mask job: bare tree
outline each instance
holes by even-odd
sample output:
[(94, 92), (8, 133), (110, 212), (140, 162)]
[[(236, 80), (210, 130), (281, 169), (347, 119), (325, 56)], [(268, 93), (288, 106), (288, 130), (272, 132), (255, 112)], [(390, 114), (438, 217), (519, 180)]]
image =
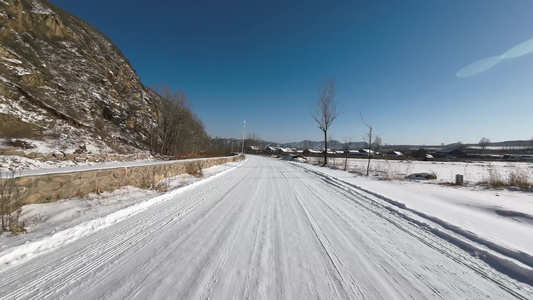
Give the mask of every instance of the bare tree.
[(490, 142), (490, 139), (486, 138), (487, 137), (482, 137), (480, 141), (479, 140), (479, 145), (480, 145), (483, 151), (483, 155), (485, 155), (485, 152), (487, 147)]
[(337, 141), (335, 140), (333, 135), (330, 135), (328, 139), (329, 139), (329, 142), (328, 143), (333, 151), (336, 150), (337, 146)]
[(161, 97), (157, 103), (159, 114), (157, 125), (152, 131), (151, 143), (152, 149), (155, 153), (159, 153), (163, 155), (182, 155), (187, 153), (191, 153), (195, 154), (199, 151), (205, 150), (209, 145), (210, 138), (205, 132), (204, 125), (197, 115), (192, 112), (188, 104), (187, 96), (185, 92), (180, 90), (174, 93), (169, 86), (162, 84), (159, 86), (153, 86), (153, 88)]
[(373, 135), (372, 133), (373, 129), (372, 126), (368, 125), (364, 119), (362, 114), (360, 112), (360, 116), (363, 122), (367, 127), (369, 130), (365, 137), (363, 138), (368, 145), (368, 153), (367, 151), (368, 160), (366, 176), (369, 176), (369, 172), (371, 155), (372, 149), (371, 151), (372, 145), (372, 139)]
[(374, 143), (376, 151), (379, 152), (381, 151), (383, 144), (383, 142), (381, 138), (382, 137), (376, 136), (374, 140), (375, 140)]
[(343, 149), (345, 153), (345, 162), (344, 169), (346, 172), (347, 168), (347, 165), (350, 148), (353, 142), (354, 141), (350, 138), (344, 138), (344, 144)]
[(317, 102), (314, 108), (312, 109), (311, 114), (313, 118), (317, 123), (317, 127), (324, 133), (324, 165), (327, 165), (327, 146), (328, 142), (327, 135), (328, 130), (331, 126), (332, 122), (338, 117), (340, 113), (334, 100), (335, 94), (335, 87), (333, 82), (329, 81), (324, 83), (321, 89), (318, 93), (318, 97)]

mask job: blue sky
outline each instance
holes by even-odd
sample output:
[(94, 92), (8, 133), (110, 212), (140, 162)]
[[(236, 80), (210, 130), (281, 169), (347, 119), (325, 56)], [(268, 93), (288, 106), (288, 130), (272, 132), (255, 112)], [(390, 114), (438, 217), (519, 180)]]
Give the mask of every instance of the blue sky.
[(310, 116), (310, 108), (316, 102), (317, 91), (325, 80), (334, 80), (337, 91), (336, 100), (343, 112), (334, 123), (329, 133), (336, 139), (362, 140), (366, 128), (360, 119), (359, 112), (387, 144), (446, 144), (455, 142), (476, 143), (483, 137), (496, 141), (533, 138), (533, 42), (528, 43), (533, 37), (533, 1), (518, 0), (502, 1), (303, 1), (192, 0), (188, 1), (108, 0), (51, 0), (56, 4), (98, 28), (116, 44), (130, 61), (145, 85), (166, 83), (174, 90), (183, 89), (190, 99), (194, 110), (205, 123), (207, 132), (213, 137), (241, 137), (242, 121), (246, 119), (251, 131), (264, 140), (280, 142), (322, 139), (322, 134)]

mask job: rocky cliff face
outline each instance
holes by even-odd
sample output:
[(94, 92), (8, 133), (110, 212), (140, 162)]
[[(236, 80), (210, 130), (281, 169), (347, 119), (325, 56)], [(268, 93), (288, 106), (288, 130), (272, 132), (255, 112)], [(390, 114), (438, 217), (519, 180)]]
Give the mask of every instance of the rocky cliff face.
[(0, 0), (0, 139), (23, 138), (50, 144), (56, 150), (75, 149), (81, 145), (92, 148), (92, 152), (115, 151), (129, 152), (135, 149), (142, 149), (148, 143), (150, 128), (156, 125), (158, 118), (157, 104), (160, 96), (142, 85), (134, 70), (116, 46), (94, 27), (45, 0)]

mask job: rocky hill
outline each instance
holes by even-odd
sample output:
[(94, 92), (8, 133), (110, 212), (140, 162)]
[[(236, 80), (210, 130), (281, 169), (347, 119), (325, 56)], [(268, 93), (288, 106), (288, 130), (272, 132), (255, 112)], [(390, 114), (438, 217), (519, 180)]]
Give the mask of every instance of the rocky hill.
[(141, 83), (135, 71), (117, 47), (103, 34), (89, 24), (47, 1), (41, 0), (0, 0), (0, 139), (6, 142), (15, 138), (60, 151), (73, 151), (81, 147), (92, 153), (107, 152), (130, 153), (140, 149), (147, 149), (151, 139), (151, 130), (156, 127), (161, 118), (158, 108), (160, 97)]

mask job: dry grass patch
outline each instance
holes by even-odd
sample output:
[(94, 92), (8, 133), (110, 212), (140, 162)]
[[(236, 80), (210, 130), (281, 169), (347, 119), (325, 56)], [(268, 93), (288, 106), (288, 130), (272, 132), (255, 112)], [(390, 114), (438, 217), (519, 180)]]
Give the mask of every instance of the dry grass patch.
[(489, 168), (488, 171), (489, 173), (488, 178), (478, 183), (490, 185), (493, 188), (497, 188), (497, 189), (511, 186), (520, 188), (522, 190), (527, 190), (531, 187), (532, 183), (527, 172), (521, 169), (516, 168), (510, 172), (506, 178), (502, 176), (500, 172), (493, 168)]
[(202, 164), (200, 160), (196, 160), (198, 161), (191, 161), (186, 163), (185, 168), (185, 172), (190, 175), (199, 178), (204, 176), (202, 166)]
[(531, 183), (528, 174), (522, 170), (518, 169), (516, 169), (509, 173), (508, 179), (508, 183), (510, 186), (514, 186), (518, 187), (522, 190), (527, 190), (531, 185)]

